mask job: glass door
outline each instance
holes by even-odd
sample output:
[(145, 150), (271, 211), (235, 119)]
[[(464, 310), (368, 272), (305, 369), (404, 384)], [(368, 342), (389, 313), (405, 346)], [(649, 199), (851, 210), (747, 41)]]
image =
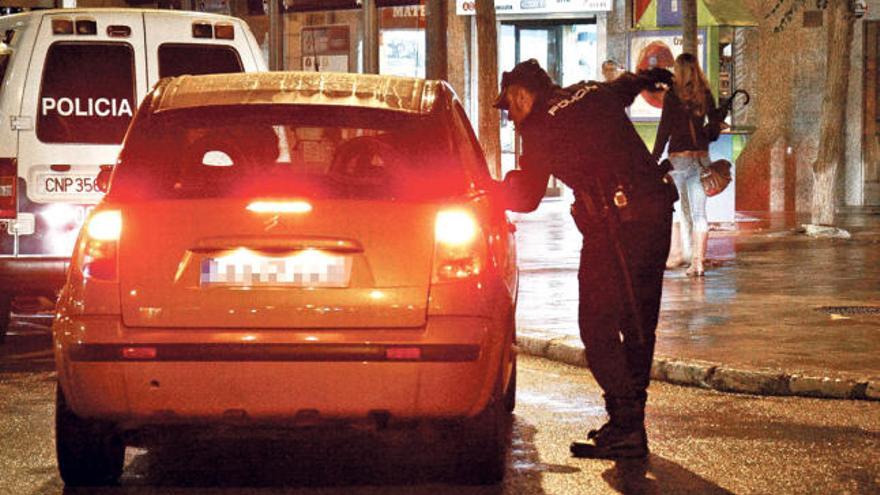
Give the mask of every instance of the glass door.
[[(596, 23), (592, 18), (578, 21), (518, 21), (502, 22), (500, 34), (499, 57), (500, 71), (509, 71), (516, 63), (533, 58), (546, 70), (553, 81), (564, 86), (583, 80), (597, 78)], [(518, 168), (518, 162), (521, 151), (520, 143), (513, 124), (504, 111), (501, 121), (502, 173)], [(561, 196), (562, 186), (555, 177), (551, 177), (547, 191), (547, 196)]]

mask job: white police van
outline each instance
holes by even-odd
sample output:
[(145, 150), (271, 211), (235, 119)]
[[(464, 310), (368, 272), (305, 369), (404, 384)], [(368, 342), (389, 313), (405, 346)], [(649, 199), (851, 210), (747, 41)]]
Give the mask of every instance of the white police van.
[(120, 144), (140, 100), (160, 78), (188, 74), (266, 71), (266, 65), (259, 47), (245, 22), (238, 18), (193, 12), (129, 9), (60, 9), (35, 11), (0, 18), (0, 342), (7, 331), (11, 302), (17, 296), (53, 296), (63, 283), (67, 264), (79, 229), (89, 209), (103, 196), (94, 183), (100, 170), (114, 165)]

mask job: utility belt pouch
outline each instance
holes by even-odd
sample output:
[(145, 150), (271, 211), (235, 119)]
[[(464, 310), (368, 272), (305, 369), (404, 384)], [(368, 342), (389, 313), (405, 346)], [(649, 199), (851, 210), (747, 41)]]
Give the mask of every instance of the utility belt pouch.
[(612, 199), (612, 203), (617, 213), (619, 221), (623, 223), (629, 222), (635, 220), (637, 215), (636, 214), (635, 209), (631, 203), (631, 199), (622, 185), (619, 185), (615, 191)]
[(628, 190), (622, 185), (618, 185), (612, 197), (613, 210), (617, 212), (618, 220), (622, 223), (626, 223), (650, 216), (653, 211), (668, 211), (674, 202), (679, 199), (677, 190), (672, 179), (667, 173), (660, 180), (661, 184), (660, 188), (636, 191)]

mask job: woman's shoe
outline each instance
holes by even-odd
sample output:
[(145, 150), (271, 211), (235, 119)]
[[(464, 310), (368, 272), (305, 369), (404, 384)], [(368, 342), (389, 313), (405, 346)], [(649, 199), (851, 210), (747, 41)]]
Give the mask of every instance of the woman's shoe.
[(686, 272), (687, 276), (696, 277), (700, 277), (704, 276), (704, 258), (707, 248), (708, 232), (694, 232), (693, 249), (693, 256), (690, 268)]
[(687, 262), (681, 258), (671, 259), (671, 258), (667, 260), (665, 265), (666, 269), (674, 269), (686, 266)]
[(704, 268), (701, 259), (699, 263), (695, 262), (691, 264), (690, 268), (686, 271), (686, 275), (690, 277), (704, 277)]
[(678, 268), (686, 264), (682, 254), (682, 242), (680, 230), (680, 226), (678, 222), (674, 222), (672, 228), (669, 254), (665, 264), (666, 269), (673, 269)]

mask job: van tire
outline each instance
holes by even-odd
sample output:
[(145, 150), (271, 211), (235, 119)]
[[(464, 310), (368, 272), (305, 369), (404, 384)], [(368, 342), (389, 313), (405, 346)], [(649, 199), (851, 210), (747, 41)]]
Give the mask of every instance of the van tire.
[(11, 319), (11, 305), (13, 297), (12, 295), (0, 293), (0, 344), (4, 343), (7, 332)]
[(124, 459), (125, 447), (121, 437), (111, 423), (78, 417), (67, 405), (61, 387), (56, 387), (56, 450), (59, 472), (62, 479), (67, 486), (98, 486), (115, 484), (122, 473)]

